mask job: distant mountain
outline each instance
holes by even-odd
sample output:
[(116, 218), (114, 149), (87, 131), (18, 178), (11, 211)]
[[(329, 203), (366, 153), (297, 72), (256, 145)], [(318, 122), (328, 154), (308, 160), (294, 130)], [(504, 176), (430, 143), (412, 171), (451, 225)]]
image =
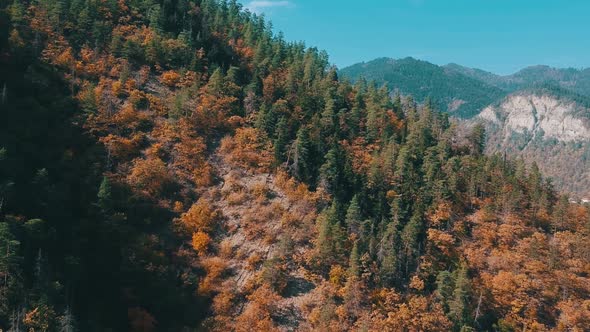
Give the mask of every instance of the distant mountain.
[(536, 162), (544, 173), (553, 177), (555, 185), (560, 189), (586, 197), (590, 194), (590, 125), (590, 69), (558, 69), (545, 66), (531, 66), (511, 75), (502, 76), (479, 69), (465, 67), (454, 63), (442, 66), (411, 58), (398, 59), (381, 58), (365, 63), (361, 63), (342, 69), (339, 74), (354, 81), (362, 78), (382, 84), (405, 95), (412, 95), (418, 103), (430, 97), (439, 109), (465, 121), (458, 121), (464, 130), (475, 124), (485, 122), (487, 129), (487, 153), (507, 153), (513, 157), (522, 158), (528, 163)]
[(443, 67), (451, 71), (465, 75), (510, 92), (536, 85), (545, 84), (551, 84), (586, 96), (590, 96), (590, 68), (584, 69), (576, 69), (572, 68), (560, 69), (542, 65), (527, 67), (516, 73), (511, 75), (502, 76), (481, 70), (462, 66), (457, 64), (449, 64)]
[(509, 94), (520, 90), (551, 86), (555, 94), (576, 95), (590, 97), (590, 69), (559, 69), (546, 66), (536, 66), (528, 67), (514, 74), (503, 76), (479, 69), (467, 67), (452, 63), (444, 66), (439, 66), (428, 62), (409, 57), (401, 59), (379, 58), (369, 62), (358, 63), (340, 70), (340, 75), (354, 81), (362, 77), (369, 81), (374, 81), (380, 85), (386, 84), (391, 90), (396, 90), (405, 95), (411, 95), (419, 102), (423, 102), (427, 97), (431, 97), (440, 110), (448, 112), (460, 118), (469, 118), (476, 115), (487, 106), (500, 101)]
[(446, 70), (461, 74), (478, 80), (499, 88), (505, 91), (513, 91), (517, 90), (521, 86), (517, 83), (511, 81), (513, 80), (508, 79), (504, 76), (501, 76), (484, 70), (462, 66), (458, 64), (453, 63), (443, 66)]
[(409, 57), (397, 60), (386, 58), (381, 58), (365, 63), (361, 63), (342, 69), (340, 75), (354, 81), (362, 77), (369, 81), (374, 81), (379, 85), (385, 84), (392, 90), (396, 90), (405, 95), (411, 95), (419, 102), (424, 101), (427, 97), (431, 97), (434, 103), (443, 111), (447, 111), (459, 117), (470, 117), (475, 115), (486, 106), (506, 96), (506, 91), (496, 86), (478, 78), (474, 75), (468, 75), (460, 71), (446, 68)]

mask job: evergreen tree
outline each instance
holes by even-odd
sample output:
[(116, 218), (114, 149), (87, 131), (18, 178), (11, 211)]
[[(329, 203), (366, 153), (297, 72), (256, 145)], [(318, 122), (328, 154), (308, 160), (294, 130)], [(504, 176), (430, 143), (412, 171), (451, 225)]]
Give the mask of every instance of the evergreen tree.
[(325, 98), (325, 106), (323, 111), (321, 114), (321, 123), (320, 121), (321, 126), (322, 134), (324, 138), (330, 138), (334, 135), (335, 129), (336, 120), (335, 105), (334, 97), (331, 91), (327, 91)]
[(562, 195), (559, 199), (557, 203), (554, 208), (552, 216), (552, 232), (556, 232), (564, 229), (568, 221), (569, 201), (569, 197), (566, 195)]
[(316, 246), (319, 260), (324, 263), (323, 265), (329, 266), (336, 262), (341, 262), (345, 258), (344, 253), (344, 244), (346, 237), (340, 224), (339, 215), (339, 204), (335, 201), (333, 201), (330, 207), (324, 211), (320, 220), (318, 240)]
[(482, 155), (484, 150), (485, 144), (485, 127), (481, 124), (477, 124), (471, 131), (468, 137), (469, 142), (472, 154), (478, 156)]
[(358, 195), (354, 195), (346, 212), (345, 223), (347, 226), (349, 233), (359, 235), (362, 218), (359, 203)]
[(342, 198), (342, 190), (344, 182), (342, 165), (343, 167), (343, 159), (342, 152), (338, 145), (334, 145), (328, 152), (325, 157), (325, 161), (320, 170), (320, 179), (321, 183), (327, 191), (333, 194), (338, 198)]
[(349, 260), (348, 277), (351, 278), (358, 278), (360, 274), (360, 265), (359, 267), (360, 260), (358, 244), (358, 241), (355, 241), (352, 249), (350, 255)]
[(112, 207), (112, 191), (110, 181), (106, 176), (103, 176), (102, 182), (101, 182), (97, 196), (98, 200), (98, 205), (104, 212), (109, 211)]
[(405, 260), (405, 277), (409, 276), (410, 268), (415, 266), (419, 255), (420, 243), (424, 229), (423, 213), (419, 207), (414, 212), (409, 222), (404, 227), (402, 231), (401, 238), (404, 246)]
[(387, 224), (385, 231), (380, 242), (379, 254), (381, 257), (381, 265), (380, 272), (384, 287), (385, 285), (390, 287), (397, 284), (400, 279), (400, 261), (399, 256), (400, 250), (399, 245), (401, 241), (401, 236), (397, 222), (392, 222)]
[(444, 312), (448, 314), (450, 309), (449, 306), (450, 301), (451, 301), (454, 289), (454, 284), (453, 275), (447, 269), (438, 273), (436, 280), (436, 293), (437, 297), (442, 304)]
[(456, 273), (452, 298), (449, 304), (449, 313), (455, 322), (457, 326), (467, 325), (471, 322), (470, 311), (470, 281), (468, 274), (467, 268), (463, 263)]
[(149, 26), (150, 28), (159, 33), (163, 32), (162, 31), (162, 14), (160, 6), (156, 4), (151, 8), (150, 9), (148, 14)]
[(292, 168), (294, 174), (298, 180), (309, 183), (312, 179), (312, 145), (309, 136), (309, 130), (304, 126), (298, 130), (295, 145)]
[(281, 164), (284, 160), (286, 149), (288, 142), (288, 127), (286, 117), (281, 117), (278, 123), (275, 134), (274, 147), (274, 160), (277, 165)]
[(222, 68), (217, 68), (210, 77), (208, 82), (207, 85), (207, 92), (211, 95), (218, 97), (219, 97), (223, 96), (225, 92), (224, 87), (225, 89), (225, 81), (223, 73), (221, 69)]

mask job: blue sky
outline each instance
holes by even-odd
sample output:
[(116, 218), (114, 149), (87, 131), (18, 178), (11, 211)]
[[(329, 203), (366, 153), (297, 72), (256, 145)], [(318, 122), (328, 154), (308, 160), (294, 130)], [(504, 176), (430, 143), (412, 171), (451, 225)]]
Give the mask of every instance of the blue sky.
[(303, 40), (308, 45), (327, 50), (333, 63), (340, 67), (380, 57), (390, 57), (397, 58), (411, 56), (438, 64), (457, 63), (486, 70), (500, 74), (509, 74), (529, 65), (544, 64), (556, 67), (590, 67), (590, 0), (363, 0), (352, 1), (320, 0), (280, 0), (258, 1), (242, 0), (245, 6), (253, 11), (264, 14), (271, 20), (276, 31), (282, 31), (287, 40)]

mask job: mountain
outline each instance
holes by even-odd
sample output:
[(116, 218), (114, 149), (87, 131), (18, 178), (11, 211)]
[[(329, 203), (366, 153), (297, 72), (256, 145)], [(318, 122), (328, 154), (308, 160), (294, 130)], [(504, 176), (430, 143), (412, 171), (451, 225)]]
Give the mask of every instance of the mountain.
[(509, 93), (528, 88), (547, 85), (559, 87), (566, 93), (571, 92), (585, 96), (590, 96), (590, 69), (558, 69), (545, 66), (531, 66), (511, 75), (502, 76), (478, 69), (466, 67), (456, 64), (450, 64), (443, 66), (439, 66), (409, 57), (397, 60), (388, 58), (379, 58), (369, 62), (356, 64), (339, 70), (339, 74), (353, 81), (363, 78), (369, 81), (373, 81), (380, 85), (386, 85), (392, 90), (396, 90), (403, 94), (411, 95), (419, 102), (423, 102), (427, 97), (431, 98), (439, 109), (461, 118), (470, 118), (487, 106), (502, 99)]
[[(0, 331), (238, 331), (524, 331), (584, 331), (588, 325), (590, 289), (590, 206), (570, 203), (535, 166), (500, 155), (485, 155), (485, 127), (475, 121), (461, 140), (459, 129), (447, 114), (404, 97), (391, 98), (391, 91), (360, 80), (354, 84), (340, 78), (324, 52), (282, 39), (263, 18), (233, 0), (20, 0), (0, 2), (0, 301)], [(560, 119), (574, 123), (585, 110), (526, 96), (525, 102), (565, 109)], [(453, 76), (474, 84), (475, 80), (420, 64), (436, 83)], [(545, 128), (560, 139), (578, 138), (550, 122)], [(529, 124), (519, 118), (538, 111), (523, 108), (511, 132)]]
[(554, 85), (581, 95), (590, 96), (590, 68), (584, 69), (577, 69), (571, 68), (563, 69), (559, 69), (541, 65), (528, 67), (521, 70), (513, 74), (504, 76), (498, 75), (481, 70), (465, 67), (455, 64), (448, 64), (443, 68), (465, 75), (507, 91), (511, 92), (533, 86), (547, 84)]
[[(503, 76), (484, 71), (455, 64), (439, 66), (423, 61), (408, 58), (397, 60), (382, 58), (370, 62), (358, 64), (342, 69), (339, 74), (355, 81), (362, 77), (398, 90), (403, 94), (410, 94), (422, 103), (429, 95), (437, 108), (458, 119), (469, 120), (458, 122), (472, 124), (486, 119), (489, 153), (508, 153), (511, 157), (523, 158), (529, 165), (535, 161), (544, 172), (552, 177), (557, 188), (584, 197), (590, 194), (587, 186), (589, 177), (587, 161), (589, 157), (586, 151), (590, 145), (587, 126), (590, 115), (590, 69), (557, 69), (546, 66), (535, 66), (526, 68), (512, 75)], [(524, 121), (517, 126), (514, 121)], [(545, 151), (548, 155), (544, 158)]]
[(485, 108), (476, 118), (482, 119), (487, 126), (488, 139), (486, 150), (490, 153), (505, 153), (522, 158), (530, 163), (535, 162), (544, 173), (552, 178), (558, 188), (577, 194), (583, 197), (590, 197), (590, 105), (589, 98), (580, 97), (576, 98), (565, 97), (554, 89), (530, 89), (512, 93), (498, 104)]
[(517, 90), (519, 87), (519, 85), (503, 76), (499, 75), (479, 69), (462, 66), (458, 64), (453, 63), (443, 66), (446, 70), (458, 73), (467, 76), (496, 87), (508, 92)]
[(470, 117), (478, 113), (481, 109), (497, 100), (505, 95), (505, 91), (494, 85), (479, 79), (474, 75), (466, 75), (458, 70), (442, 67), (409, 57), (397, 60), (386, 58), (381, 58), (365, 63), (360, 63), (341, 69), (338, 74), (355, 82), (361, 77), (369, 81), (374, 81), (379, 85), (385, 85), (393, 91), (398, 91), (404, 95), (411, 95), (419, 102), (423, 102), (427, 97), (431, 98), (439, 110), (446, 111), (460, 117)]

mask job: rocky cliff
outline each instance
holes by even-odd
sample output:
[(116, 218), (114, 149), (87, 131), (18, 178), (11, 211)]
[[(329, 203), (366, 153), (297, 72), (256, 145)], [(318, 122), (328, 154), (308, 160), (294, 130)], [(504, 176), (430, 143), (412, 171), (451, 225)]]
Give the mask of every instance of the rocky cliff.
[(491, 153), (499, 152), (524, 158), (528, 162), (537, 162), (542, 171), (552, 177), (557, 187), (573, 193), (577, 196), (586, 197), (590, 195), (590, 141), (590, 109), (571, 99), (557, 97), (549, 93), (539, 92), (520, 92), (508, 96), (500, 103), (487, 107), (478, 115), (477, 119), (486, 123), (488, 130), (488, 139), (487, 150)]

